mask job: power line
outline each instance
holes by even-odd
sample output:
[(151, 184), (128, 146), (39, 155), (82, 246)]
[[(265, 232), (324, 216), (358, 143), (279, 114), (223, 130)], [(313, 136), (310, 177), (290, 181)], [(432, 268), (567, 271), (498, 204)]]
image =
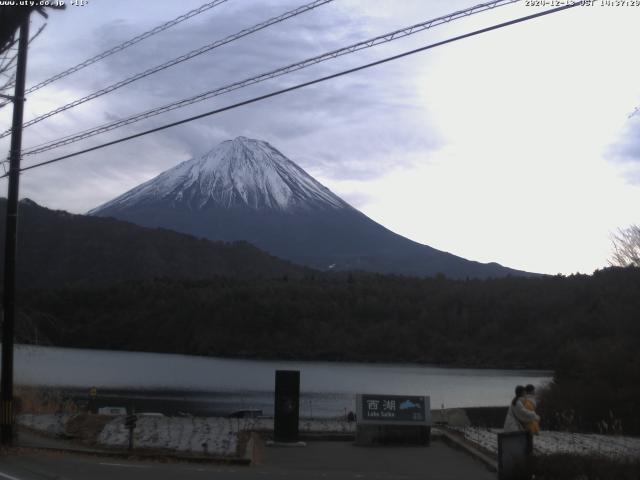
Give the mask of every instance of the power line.
[[(247, 105), (286, 93), (353, 73), (402, 58), (440, 46), (471, 37), (554, 13), (578, 6), (580, 3), (574, 3), (515, 19), (454, 37), (422, 47), (360, 66), (346, 70), (263, 95), (256, 97), (221, 108), (174, 122), (142, 132), (128, 136), (46, 161), (21, 168), (21, 172), (57, 162), (86, 153), (107, 147), (166, 129)], [(0, 179), (6, 177), (6, 173)]]
[[(26, 122), (23, 127), (27, 127), (67, 110), (111, 92), (141, 79), (191, 59), (223, 45), (227, 44), (273, 25), (281, 22), (333, 1), (334, 0), (316, 0), (308, 4), (298, 7), (283, 14), (265, 21), (189, 52), (178, 57), (134, 75), (94, 92), (88, 95), (46, 113)], [(11, 133), (11, 128), (0, 134), (0, 139)]]
[(31, 155), (80, 141), (90, 137), (164, 113), (242, 88), (293, 72), (344, 55), (349, 54), (384, 43), (390, 42), (448, 22), (498, 7), (514, 3), (521, 0), (498, 0), (480, 4), (473, 7), (455, 12), (391, 32), (332, 51), (265, 73), (221, 87), (135, 115), (86, 130), (52, 141), (37, 145), (26, 150), (22, 155)]
[[(170, 21), (156, 27), (116, 46), (84, 61), (27, 89), (24, 94), (30, 93), (58, 80), (78, 71), (109, 56), (125, 49), (143, 40), (163, 31), (216, 6), (228, 0), (215, 0), (188, 12)], [(7, 102), (0, 104), (0, 108), (6, 105)]]
[(25, 93), (30, 93), (82, 69), (107, 57), (125, 49), (143, 40), (170, 28), (186, 20), (204, 12), (221, 4), (229, 0), (214, 0), (203, 5), (154, 28), (101, 53), (82, 62), (27, 89)]

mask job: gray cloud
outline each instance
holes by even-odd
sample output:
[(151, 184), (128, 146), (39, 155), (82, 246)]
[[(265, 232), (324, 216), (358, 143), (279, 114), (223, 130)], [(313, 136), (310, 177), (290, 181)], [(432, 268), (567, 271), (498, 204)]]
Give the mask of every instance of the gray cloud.
[[(174, 128), (117, 146), (94, 152), (76, 160), (48, 167), (25, 183), (25, 194), (36, 195), (41, 202), (76, 211), (83, 211), (186, 159), (203, 154), (223, 140), (243, 135), (267, 140), (308, 170), (332, 179), (368, 179), (376, 177), (420, 154), (425, 156), (440, 143), (434, 128), (428, 122), (406, 82), (413, 74), (412, 65), (405, 62), (362, 72)], [(26, 144), (61, 136), (174, 101), (367, 38), (372, 35), (367, 29), (366, 18), (354, 19), (345, 9), (321, 7), (123, 88), (73, 110), (60, 121), (42, 122), (44, 127), (26, 134)], [(70, 81), (58, 87), (68, 101), (285, 11), (299, 4), (289, 2), (276, 5), (241, 2), (226, 10), (222, 9), (164, 32), (100, 63), (99, 67), (80, 72)], [(42, 160), (114, 139), (367, 62), (382, 55), (373, 50), (341, 58), (129, 126), (78, 144), (54, 150), (36, 159)], [(119, 17), (102, 25), (97, 17), (90, 33), (93, 48), (97, 53), (142, 31), (133, 18)], [(34, 78), (44, 78), (60, 69), (41, 54), (35, 63)], [(51, 186), (62, 182), (69, 185), (84, 185), (73, 195), (67, 191), (62, 196)], [(81, 55), (73, 51), (73, 60)], [(71, 39), (60, 42), (68, 46)]]
[(612, 147), (611, 152), (618, 160), (632, 162), (640, 162), (640, 115), (632, 118), (626, 128), (618, 142)]
[(636, 168), (626, 173), (626, 177), (629, 182), (634, 185), (640, 185), (640, 168)]
[(640, 115), (636, 114), (630, 118), (624, 130), (616, 142), (611, 145), (606, 153), (608, 159), (625, 167), (624, 177), (631, 183), (635, 185), (640, 185)]

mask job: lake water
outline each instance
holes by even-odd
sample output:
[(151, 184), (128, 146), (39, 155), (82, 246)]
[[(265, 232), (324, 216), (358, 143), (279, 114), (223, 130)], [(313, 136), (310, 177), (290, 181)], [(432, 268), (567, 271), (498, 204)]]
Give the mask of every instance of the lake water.
[(267, 414), (272, 413), (275, 370), (299, 370), (301, 378), (301, 416), (325, 417), (344, 414), (344, 410), (355, 410), (355, 393), (377, 393), (431, 396), (431, 408), (508, 405), (516, 385), (529, 383), (540, 386), (551, 380), (551, 371), (444, 368), (411, 364), (335, 363), (329, 362), (240, 360), (169, 354), (74, 349), (18, 345), (15, 349), (15, 383), (25, 385), (42, 385), (68, 388), (83, 392), (93, 386), (114, 405), (124, 395), (142, 400), (164, 399), (187, 404), (192, 401), (200, 405), (197, 412), (202, 413), (204, 404), (206, 413), (223, 414), (238, 408), (260, 408)]

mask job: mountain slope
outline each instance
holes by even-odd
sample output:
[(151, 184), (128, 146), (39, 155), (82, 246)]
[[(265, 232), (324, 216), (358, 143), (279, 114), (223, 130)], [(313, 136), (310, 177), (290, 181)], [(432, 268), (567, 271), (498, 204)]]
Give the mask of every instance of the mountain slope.
[(239, 137), (231, 141), (224, 142), (202, 157), (184, 162), (90, 212), (91, 215), (120, 218), (143, 226), (166, 228), (215, 240), (245, 240), (274, 255), (301, 264), (324, 270), (357, 270), (424, 276), (431, 276), (441, 273), (454, 278), (476, 277), (481, 278), (529, 274), (492, 263), (484, 264), (467, 260), (409, 240), (386, 229), (346, 203), (266, 142)]
[[(244, 242), (229, 244), (201, 239), (167, 230), (145, 228), (115, 219), (91, 217), (46, 209), (29, 200), (23, 200), (20, 204), (20, 220), (18, 226), (17, 278), (20, 285), (29, 288), (59, 286), (107, 284), (120, 281), (150, 279), (161, 277), (180, 279), (205, 279), (220, 275), (243, 278), (260, 277), (303, 276), (305, 269), (273, 257)], [(0, 247), (4, 252), (4, 222), (0, 222)], [(0, 217), (4, 217), (7, 199), (0, 199)]]

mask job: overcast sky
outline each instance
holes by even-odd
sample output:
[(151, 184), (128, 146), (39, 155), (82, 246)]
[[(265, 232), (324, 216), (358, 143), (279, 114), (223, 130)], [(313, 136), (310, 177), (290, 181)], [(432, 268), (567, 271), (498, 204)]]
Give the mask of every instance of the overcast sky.
[[(640, 67), (637, 50), (640, 40), (640, 6), (602, 6), (598, 0), (593, 7), (582, 6), (404, 58), (375, 68), (24, 173), (21, 179), (21, 195), (48, 207), (83, 213), (183, 161), (204, 154), (222, 141), (241, 135), (268, 141), (329, 188), (376, 221), (407, 238), (474, 260), (495, 261), (513, 268), (553, 274), (588, 273), (606, 266), (611, 250), (610, 233), (640, 220), (640, 114), (627, 118), (640, 103)], [(24, 130), (24, 148), (167, 103), (475, 4), (480, 0), (336, 0), (331, 3), (217, 49)], [(25, 120), (165, 61), (303, 4), (277, 0), (231, 0), (27, 97)], [(31, 46), (28, 63), (28, 86), (204, 3), (200, 0), (142, 2), (91, 0), (83, 7), (69, 5), (64, 12), (52, 12), (45, 31)], [(129, 134), (516, 17), (541, 11), (522, 2), (446, 24), (387, 45), (366, 50), (135, 124), (77, 144), (24, 159), (24, 166)], [(0, 128), (10, 126), (10, 107), (0, 111)], [(34, 16), (33, 31), (44, 21)], [(7, 137), (0, 146), (8, 152)]]

